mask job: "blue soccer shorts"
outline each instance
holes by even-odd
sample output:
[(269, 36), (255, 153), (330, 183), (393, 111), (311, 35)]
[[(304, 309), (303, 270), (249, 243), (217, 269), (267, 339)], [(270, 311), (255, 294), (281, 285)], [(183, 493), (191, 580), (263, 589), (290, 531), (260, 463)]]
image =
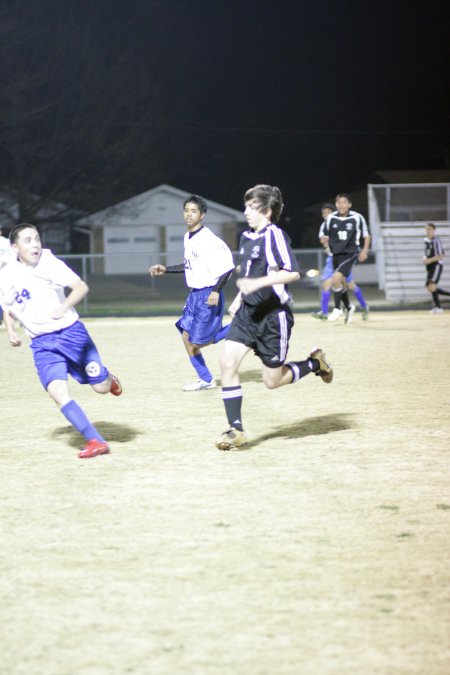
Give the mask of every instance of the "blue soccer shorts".
[(225, 307), (224, 296), (222, 291), (219, 295), (219, 301), (217, 306), (209, 306), (206, 301), (212, 290), (212, 286), (201, 289), (192, 289), (187, 298), (182, 317), (175, 324), (180, 333), (186, 331), (189, 335), (189, 343), (197, 345), (205, 345), (211, 343), (218, 332), (221, 328)]
[(38, 375), (43, 386), (46, 390), (49, 383), (55, 380), (67, 380), (69, 374), (81, 384), (96, 384), (104, 381), (110, 373), (103, 364), (95, 344), (81, 321), (77, 321), (69, 327), (50, 333), (45, 334), (32, 339), (31, 344), (34, 360)]

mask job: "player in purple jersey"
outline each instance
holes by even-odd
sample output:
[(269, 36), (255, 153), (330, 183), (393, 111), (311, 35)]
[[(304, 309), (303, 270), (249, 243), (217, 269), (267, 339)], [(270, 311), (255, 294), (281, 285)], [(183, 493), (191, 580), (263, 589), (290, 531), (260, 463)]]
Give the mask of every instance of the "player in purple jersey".
[(429, 313), (438, 314), (444, 313), (440, 303), (439, 295), (450, 296), (450, 292), (443, 289), (438, 286), (439, 281), (443, 270), (443, 260), (445, 253), (440, 239), (436, 234), (436, 226), (432, 223), (426, 224), (425, 253), (422, 260), (427, 272), (426, 285), (427, 289), (430, 293), (433, 299), (433, 306)]
[(230, 450), (244, 445), (247, 441), (244, 432), (241, 413), (242, 401), (242, 391), (238, 370), (245, 356), (252, 350), (262, 360), (262, 376), (264, 384), (271, 390), (295, 382), (310, 373), (314, 373), (327, 383), (332, 381), (333, 371), (321, 349), (314, 349), (306, 360), (285, 363), (289, 344), (289, 338), (294, 321), (287, 284), (300, 279), (300, 273), (287, 236), (275, 223), (280, 217), (283, 207), (281, 191), (277, 188), (269, 185), (258, 185), (245, 192), (245, 215), (249, 229), (242, 234), (239, 246), (238, 284), (239, 292), (228, 311), (234, 316), (227, 336), (221, 363), (222, 395), (229, 427), (216, 442), (216, 447), (222, 450)]
[[(90, 384), (94, 391), (101, 394), (110, 393), (118, 397), (122, 392), (120, 382), (103, 365), (96, 347), (79, 317), (74, 307), (88, 292), (88, 286), (62, 261), (57, 258), (47, 249), (42, 249), (39, 233), (35, 226), (25, 223), (13, 226), (10, 234), (10, 240), (14, 257), (0, 272), (0, 301), (4, 309), (4, 319), (11, 347), (20, 347), (21, 339), (14, 329), (14, 318), (19, 320), (30, 338), (35, 365), (42, 385), (58, 406), (65, 417), (86, 440), (86, 447), (78, 453), (80, 458), (89, 458), (109, 453), (109, 446), (107, 442), (70, 395), (67, 381), (69, 374), (81, 384)], [(65, 294), (67, 287), (71, 292)]]

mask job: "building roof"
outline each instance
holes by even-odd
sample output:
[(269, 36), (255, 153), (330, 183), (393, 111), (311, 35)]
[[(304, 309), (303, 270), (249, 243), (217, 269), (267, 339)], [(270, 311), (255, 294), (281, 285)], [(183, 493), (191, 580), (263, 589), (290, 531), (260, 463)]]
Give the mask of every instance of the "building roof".
[[(180, 221), (180, 205), (191, 193), (166, 184), (162, 184), (154, 188), (92, 214), (79, 220), (77, 224), (84, 225), (101, 226), (111, 224), (118, 225), (163, 224), (172, 224)], [(208, 199), (206, 199), (208, 206), (207, 221), (216, 223), (244, 221), (243, 213)]]
[(399, 184), (410, 183), (414, 184), (421, 183), (446, 183), (450, 182), (450, 169), (438, 169), (434, 170), (376, 170), (373, 175), (373, 180), (367, 181), (371, 183), (380, 182), (390, 184)]

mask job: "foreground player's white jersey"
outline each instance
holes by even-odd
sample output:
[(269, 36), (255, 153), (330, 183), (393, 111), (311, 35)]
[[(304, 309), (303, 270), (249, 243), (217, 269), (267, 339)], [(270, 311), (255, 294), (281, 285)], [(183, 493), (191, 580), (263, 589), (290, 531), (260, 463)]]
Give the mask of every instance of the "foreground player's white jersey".
[(39, 261), (34, 267), (25, 265), (14, 259), (5, 266), (0, 272), (0, 303), (4, 309), (9, 310), (23, 325), (28, 336), (32, 338), (41, 335), (57, 331), (72, 325), (80, 317), (74, 308), (70, 308), (61, 319), (52, 319), (52, 313), (65, 299), (64, 288), (73, 284), (80, 279), (65, 263), (54, 256), (49, 249), (43, 249)]
[(188, 287), (198, 289), (213, 286), (216, 284), (220, 276), (234, 268), (233, 258), (230, 250), (223, 240), (214, 234), (211, 230), (206, 227), (201, 227), (203, 228), (195, 233), (190, 237), (188, 231), (185, 235), (184, 240), (184, 261), (186, 281)]

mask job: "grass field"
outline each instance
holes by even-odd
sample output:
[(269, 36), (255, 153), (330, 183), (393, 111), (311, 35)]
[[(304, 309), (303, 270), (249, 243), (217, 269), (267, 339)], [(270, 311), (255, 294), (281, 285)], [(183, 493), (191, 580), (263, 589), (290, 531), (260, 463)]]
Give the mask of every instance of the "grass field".
[[(111, 443), (112, 455), (79, 461), (80, 439), (40, 387), (27, 343), (20, 349), (9, 348), (3, 327), (0, 331), (2, 373), (1, 404), (0, 675), (447, 675), (450, 671), (450, 417), (449, 412), (450, 312), (436, 317), (424, 312), (377, 312), (366, 324), (356, 315), (353, 325), (325, 324), (297, 314), (289, 356), (300, 360), (316, 345), (323, 347), (336, 369), (331, 386), (310, 375), (296, 385), (270, 392), (262, 386), (258, 359), (249, 354), (242, 369), (245, 426), (251, 441), (246, 451), (222, 453), (214, 448), (215, 437), (227, 427), (219, 390), (184, 394), (180, 386), (195, 379), (171, 318), (86, 320), (106, 365), (122, 379), (123, 397), (101, 396), (72, 382), (72, 394)], [(221, 344), (205, 350), (206, 359), (217, 377)]]

